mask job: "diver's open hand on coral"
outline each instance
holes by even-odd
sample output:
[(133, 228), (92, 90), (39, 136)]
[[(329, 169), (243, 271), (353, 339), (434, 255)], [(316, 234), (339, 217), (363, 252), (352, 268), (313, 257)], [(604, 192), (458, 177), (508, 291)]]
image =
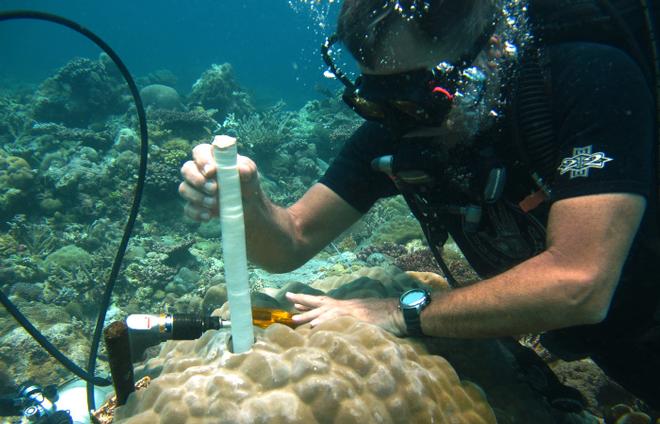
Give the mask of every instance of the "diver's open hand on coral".
[[(212, 144), (201, 144), (194, 147), (192, 154), (194, 159), (186, 162), (180, 170), (184, 180), (179, 186), (179, 194), (187, 201), (184, 211), (187, 216), (196, 221), (207, 221), (218, 214), (219, 209), (218, 198), (218, 189), (216, 179), (216, 165), (213, 156)], [(238, 166), (244, 201), (260, 191), (257, 168), (256, 164), (250, 158), (238, 155)]]
[(298, 324), (309, 323), (314, 326), (341, 316), (351, 316), (361, 321), (370, 323), (381, 327), (397, 336), (402, 336), (406, 334), (406, 329), (402, 314), (398, 307), (398, 299), (383, 299), (373, 298), (340, 300), (325, 296), (318, 296), (292, 293), (288, 292), (286, 296), (301, 313), (293, 316), (293, 320)]

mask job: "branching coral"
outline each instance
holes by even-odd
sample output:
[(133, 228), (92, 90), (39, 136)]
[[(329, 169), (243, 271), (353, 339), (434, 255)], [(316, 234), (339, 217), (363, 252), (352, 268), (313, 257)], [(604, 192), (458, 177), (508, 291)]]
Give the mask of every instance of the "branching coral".
[(9, 234), (14, 237), (17, 242), (22, 246), (22, 250), (26, 251), (31, 254), (38, 255), (46, 255), (54, 251), (60, 246), (61, 241), (48, 225), (43, 224), (29, 223), (24, 215), (16, 215), (12, 220), (8, 222), (9, 228)]
[(228, 115), (222, 125), (223, 130), (236, 132), (243, 154), (251, 157), (258, 161), (264, 158), (264, 162), (271, 161), (278, 148), (290, 137), (291, 132), (290, 128), (294, 114), (284, 111), (285, 103), (279, 102), (274, 106), (260, 113), (249, 114), (244, 117), (239, 117), (234, 114)]

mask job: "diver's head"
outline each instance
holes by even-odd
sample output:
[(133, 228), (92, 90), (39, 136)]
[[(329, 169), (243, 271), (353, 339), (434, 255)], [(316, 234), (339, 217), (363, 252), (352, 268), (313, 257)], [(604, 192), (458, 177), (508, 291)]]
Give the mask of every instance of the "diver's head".
[[(346, 87), (343, 99), (361, 116), (404, 131), (416, 127), (441, 127), (455, 104), (456, 95), (475, 77), (482, 83), (485, 76), (466, 71), (472, 67), (478, 55), (486, 49), (493, 34), (498, 14), (493, 0), (345, 0), (340, 13), (336, 35), (325, 44), (324, 59)], [(334, 66), (327, 50), (335, 41), (341, 41), (357, 61), (363, 75), (353, 83)]]
[(345, 0), (339, 15), (337, 27), (337, 36), (357, 61), (364, 71), (372, 74), (397, 73), (424, 68), (430, 68), (441, 62), (458, 64), (459, 60), (473, 60), (477, 53), (485, 47), (489, 37), (484, 40), (482, 34), (486, 31), (492, 32), (492, 25), (496, 10), (494, 0)]

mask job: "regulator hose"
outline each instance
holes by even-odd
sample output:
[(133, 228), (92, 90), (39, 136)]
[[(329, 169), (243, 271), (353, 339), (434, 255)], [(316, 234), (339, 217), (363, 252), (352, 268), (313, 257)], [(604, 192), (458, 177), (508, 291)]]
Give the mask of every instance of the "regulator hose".
[(148, 147), (148, 135), (146, 121), (146, 115), (140, 95), (136, 85), (128, 70), (120, 58), (105, 42), (92, 32), (77, 23), (62, 17), (44, 12), (23, 10), (0, 12), (0, 21), (23, 19), (46, 21), (67, 27), (84, 36), (93, 42), (107, 54), (116, 65), (127, 83), (135, 104), (139, 122), (141, 143), (140, 152), (140, 162), (133, 200), (128, 218), (124, 230), (101, 301), (100, 309), (91, 345), (86, 372), (71, 361), (46, 339), (12, 303), (6, 295), (0, 290), (0, 301), (12, 315), (39, 344), (52, 356), (70, 371), (87, 382), (87, 397), (88, 407), (91, 411), (95, 406), (93, 386), (108, 386), (112, 384), (110, 380), (101, 378), (95, 376), (96, 361), (104, 323), (111, 297), (127, 246), (138, 214), (146, 176)]

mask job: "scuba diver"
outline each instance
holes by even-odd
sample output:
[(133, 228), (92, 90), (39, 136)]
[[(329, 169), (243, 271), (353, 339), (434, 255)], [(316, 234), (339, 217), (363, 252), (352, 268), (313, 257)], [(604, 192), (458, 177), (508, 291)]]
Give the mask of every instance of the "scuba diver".
[[(590, 357), (611, 377), (655, 409), (660, 409), (657, 383), (660, 372), (660, 297), (657, 218), (657, 106), (656, 102), (657, 48), (650, 37), (655, 17), (651, 3), (626, 0), (543, 1), (449, 0), (344, 0), (336, 32), (323, 46), (324, 59), (345, 90), (342, 99), (366, 121), (348, 140), (323, 177), (287, 209), (273, 204), (261, 190), (256, 163), (246, 157), (239, 157), (249, 259), (271, 272), (288, 272), (303, 264), (363, 216), (379, 199), (402, 194), (423, 229), (430, 247), (454, 289), (437, 293), (419, 289), (404, 293), (399, 299), (364, 299), (338, 300), (322, 296), (286, 294), (300, 312), (293, 320), (314, 325), (346, 314), (377, 325), (399, 336), (478, 338), (543, 333), (542, 344), (565, 360)], [(192, 220), (205, 221), (219, 213), (212, 146), (204, 144), (194, 147), (192, 160), (184, 164), (179, 192), (187, 202), (185, 212)], [(481, 279), (469, 285), (455, 280), (441, 258), (442, 247), (450, 234)], [(336, 66), (330, 48), (340, 41), (357, 61), (361, 74), (354, 82)]]

